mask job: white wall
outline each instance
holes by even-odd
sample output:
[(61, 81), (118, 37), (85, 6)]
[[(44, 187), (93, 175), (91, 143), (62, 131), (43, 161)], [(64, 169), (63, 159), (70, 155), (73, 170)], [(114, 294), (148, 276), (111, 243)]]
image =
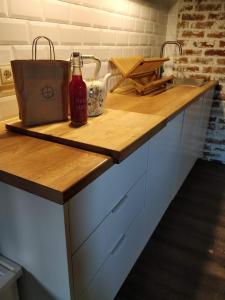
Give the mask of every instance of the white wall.
[[(169, 8), (168, 13), (167, 25), (166, 38), (167, 41), (176, 41), (177, 39), (177, 22), (179, 6), (179, 0), (174, 0), (174, 1)], [(179, 55), (178, 49), (176, 46), (172, 45), (167, 45), (165, 48), (164, 56), (168, 56), (171, 60), (167, 62), (164, 64), (164, 75), (168, 75), (173, 74), (173, 72), (174, 58), (178, 55)]]
[[(55, 46), (57, 59), (67, 59), (74, 50), (82, 52), (82, 54), (93, 54), (105, 62), (111, 57), (116, 56), (130, 56), (134, 55), (155, 56), (159, 55), (160, 45), (165, 41), (167, 20), (167, 10), (164, 5), (157, 1), (139, 1), (135, 2), (130, 0), (65, 0), (61, 1), (57, 0), (0, 0), (0, 64), (8, 64), (11, 59), (27, 59), (31, 58), (31, 44), (33, 39), (39, 35), (46, 35), (54, 42)], [(15, 109), (9, 107), (9, 111), (5, 110), (6, 101), (11, 100), (13, 97), (5, 98), (0, 98), (0, 120), (15, 114)], [(39, 58), (48, 58), (48, 50), (45, 45), (41, 45), (38, 52)], [(104, 64), (102, 73), (106, 72), (106, 67), (107, 63)]]

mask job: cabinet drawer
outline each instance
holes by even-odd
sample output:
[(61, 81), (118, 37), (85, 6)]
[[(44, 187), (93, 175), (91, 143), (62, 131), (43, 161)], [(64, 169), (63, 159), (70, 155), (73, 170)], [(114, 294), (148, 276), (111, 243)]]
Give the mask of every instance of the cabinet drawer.
[(145, 144), (137, 150), (121, 163), (122, 164), (115, 165), (107, 171), (69, 201), (70, 228), (72, 251), (73, 253), (88, 237), (110, 212), (115, 205), (122, 199), (131, 187), (144, 173), (147, 167), (147, 152), (148, 148), (147, 144)]
[(141, 252), (147, 242), (145, 233), (145, 226), (144, 211), (143, 209), (140, 214), (135, 218), (126, 234), (123, 237), (120, 242), (104, 263), (88, 287), (79, 299), (80, 300), (113, 300), (118, 291)]
[(145, 173), (125, 196), (120, 201), (111, 211), (107, 218), (103, 222), (92, 234), (88, 240), (77, 250), (73, 256), (74, 283), (76, 295), (80, 295), (85, 288), (87, 288), (88, 284), (109, 255), (114, 252), (115, 249), (124, 237), (124, 235), (137, 214), (143, 209), (145, 200), (145, 194), (146, 177)]
[(185, 109), (183, 125), (180, 152), (180, 157), (178, 173), (178, 180), (177, 184), (179, 188), (183, 183), (187, 176), (191, 170), (199, 154), (199, 146), (200, 124), (200, 120), (202, 104), (202, 99), (200, 98)]

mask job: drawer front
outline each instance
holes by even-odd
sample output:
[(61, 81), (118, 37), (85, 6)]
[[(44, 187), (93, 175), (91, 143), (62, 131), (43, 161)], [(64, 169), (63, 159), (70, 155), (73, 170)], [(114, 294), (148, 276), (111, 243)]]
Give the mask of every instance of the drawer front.
[(115, 205), (122, 199), (135, 182), (142, 176), (147, 168), (147, 154), (148, 148), (147, 144), (145, 144), (137, 150), (120, 164), (114, 166), (107, 171), (69, 201), (70, 227), (72, 251), (74, 253), (77, 248), (81, 245), (110, 212)]
[(149, 236), (150, 236), (175, 195), (177, 191), (177, 182), (176, 178), (177, 176), (179, 148), (180, 144), (182, 125), (184, 114), (182, 112), (173, 119), (158, 133), (149, 141), (149, 160), (147, 178), (147, 198), (146, 209), (149, 215), (147, 225), (149, 232)]
[(114, 252), (114, 250), (122, 240), (129, 227), (129, 226), (137, 215), (143, 209), (145, 200), (145, 193), (146, 177), (144, 174), (131, 189), (112, 210), (108, 216), (98, 228), (93, 233), (87, 241), (77, 250), (73, 256), (74, 283), (76, 295), (80, 295), (88, 285), (91, 280), (109, 255)]
[(137, 259), (144, 247), (147, 241), (146, 236), (143, 232), (145, 232), (145, 227), (144, 210), (142, 210), (140, 214), (135, 218), (126, 234), (123, 237), (120, 242), (104, 263), (88, 287), (79, 299), (80, 300), (113, 300), (117, 293)]
[(199, 144), (200, 124), (201, 108), (202, 100), (200, 97), (199, 99), (188, 107), (187, 107), (185, 111), (182, 132), (181, 146), (180, 153), (180, 157), (178, 175), (178, 187), (180, 188), (187, 176), (191, 170), (199, 154)]

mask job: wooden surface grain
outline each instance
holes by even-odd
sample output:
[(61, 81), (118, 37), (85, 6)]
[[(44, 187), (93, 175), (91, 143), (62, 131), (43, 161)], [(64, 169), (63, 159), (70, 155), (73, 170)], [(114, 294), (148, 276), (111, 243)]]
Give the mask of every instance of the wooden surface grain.
[(106, 101), (106, 107), (112, 109), (117, 109), (127, 111), (140, 113), (144, 114), (148, 114), (157, 115), (166, 119), (169, 119), (173, 117), (187, 106), (193, 102), (196, 98), (208, 90), (216, 85), (216, 81), (212, 81), (201, 87), (187, 86), (177, 86), (167, 90), (164, 93), (153, 96), (152, 97), (148, 95), (144, 96), (139, 96), (134, 93), (123, 95), (114, 93), (108, 94)]
[(0, 181), (7, 183), (58, 203), (62, 204), (83, 188), (112, 165), (112, 159), (106, 156), (46, 141), (29, 137), (24, 135), (20, 135), (4, 130), (4, 122), (0, 123)]
[[(100, 117), (89, 119), (88, 125), (78, 129), (70, 128), (68, 122), (58, 123), (27, 129), (21, 129), (21, 124), (17, 118), (10, 121), (15, 129), (29, 135), (41, 137), (50, 141), (32, 138), (25, 135), (19, 135), (5, 130), (5, 122), (0, 122), (0, 180), (7, 183), (56, 202), (62, 204), (83, 188), (113, 164), (112, 159), (103, 154), (107, 154), (113, 157), (114, 161), (119, 162), (129, 155), (163, 127), (169, 119), (192, 102), (200, 95), (214, 86), (217, 82), (210, 82), (204, 86), (199, 88), (187, 86), (182, 86), (174, 88), (154, 97), (144, 96), (111, 94), (107, 97), (105, 114)], [(74, 148), (74, 146), (88, 150), (103, 153), (99, 154)], [(59, 143), (71, 145), (72, 147), (61, 145)], [(53, 144), (51, 141), (59, 142)]]
[(69, 122), (63, 122), (39, 126), (33, 127), (25, 128), (20, 121), (18, 122), (7, 123), (7, 128), (22, 133), (32, 136), (44, 139), (95, 152), (111, 156), (116, 162), (120, 162), (132, 152), (145, 142), (154, 134), (160, 130), (165, 125), (164, 118), (156, 115), (144, 114), (119, 110), (106, 109), (102, 116), (95, 118), (89, 118), (88, 124), (79, 128), (73, 128), (69, 126)]

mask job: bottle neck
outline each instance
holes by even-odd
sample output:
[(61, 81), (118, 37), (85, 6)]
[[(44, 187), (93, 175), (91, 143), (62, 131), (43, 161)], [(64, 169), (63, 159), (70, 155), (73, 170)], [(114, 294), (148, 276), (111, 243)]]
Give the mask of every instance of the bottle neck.
[(77, 57), (73, 57), (72, 62), (72, 74), (73, 76), (77, 76), (82, 78), (81, 63), (80, 56), (75, 56)]

